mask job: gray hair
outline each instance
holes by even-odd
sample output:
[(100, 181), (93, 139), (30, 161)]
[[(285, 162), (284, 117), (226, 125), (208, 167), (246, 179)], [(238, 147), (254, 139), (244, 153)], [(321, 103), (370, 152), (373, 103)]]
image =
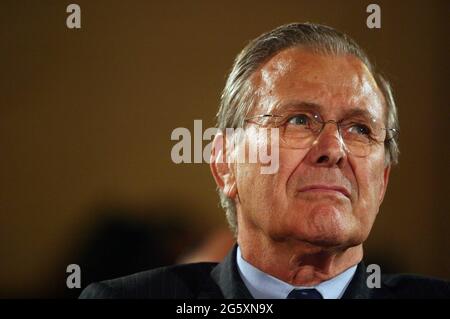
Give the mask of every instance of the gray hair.
[[(235, 128), (244, 127), (245, 119), (253, 104), (252, 94), (254, 90), (249, 79), (254, 72), (274, 55), (286, 49), (299, 46), (320, 54), (339, 55), (350, 54), (358, 58), (364, 63), (375, 79), (384, 97), (387, 109), (386, 116), (386, 127), (399, 130), (397, 111), (390, 84), (381, 74), (376, 72), (368, 57), (355, 41), (345, 34), (327, 26), (309, 23), (291, 23), (277, 28), (261, 35), (248, 43), (236, 58), (229, 74), (221, 96), (220, 106), (217, 116), (217, 128), (224, 132), (226, 128)], [(221, 205), (225, 211), (228, 222), (232, 231), (237, 235), (236, 203), (218, 188)], [(385, 159), (386, 165), (395, 165), (398, 161), (399, 149), (397, 135), (385, 141), (386, 155)]]

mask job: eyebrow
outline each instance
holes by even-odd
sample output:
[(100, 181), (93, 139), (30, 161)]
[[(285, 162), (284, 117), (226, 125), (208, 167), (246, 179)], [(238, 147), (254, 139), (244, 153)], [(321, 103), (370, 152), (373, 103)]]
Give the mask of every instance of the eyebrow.
[(315, 111), (319, 113), (321, 113), (321, 111), (325, 108), (321, 105), (313, 102), (303, 101), (293, 101), (280, 105), (278, 105), (274, 108), (281, 111), (286, 110), (293, 110), (298, 109), (310, 111)]
[(368, 119), (378, 121), (376, 117), (370, 112), (368, 110), (364, 109), (363, 109), (354, 108), (349, 110), (344, 113), (344, 118), (358, 117), (362, 117)]
[[(314, 102), (304, 101), (293, 101), (280, 105), (275, 108), (280, 111), (287, 110), (292, 110), (299, 109), (307, 111), (313, 111), (318, 113), (322, 115), (324, 109), (325, 109), (323, 105)], [(343, 119), (351, 117), (362, 117), (368, 119), (379, 121), (375, 115), (368, 110), (359, 108), (352, 108), (343, 112), (342, 120)]]

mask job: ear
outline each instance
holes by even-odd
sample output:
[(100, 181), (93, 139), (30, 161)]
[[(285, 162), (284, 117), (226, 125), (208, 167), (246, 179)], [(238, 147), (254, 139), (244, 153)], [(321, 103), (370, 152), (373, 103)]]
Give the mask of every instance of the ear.
[(237, 190), (235, 176), (233, 169), (231, 157), (232, 149), (228, 150), (227, 145), (227, 137), (223, 133), (219, 131), (215, 136), (212, 144), (210, 162), (210, 168), (217, 185), (227, 196), (231, 198), (235, 198), (237, 194)]
[(379, 200), (379, 204), (380, 206), (383, 200), (387, 189), (387, 185), (388, 185), (391, 168), (391, 165), (386, 165), (384, 169), (383, 178), (383, 185), (381, 186), (382, 188), (380, 194)]

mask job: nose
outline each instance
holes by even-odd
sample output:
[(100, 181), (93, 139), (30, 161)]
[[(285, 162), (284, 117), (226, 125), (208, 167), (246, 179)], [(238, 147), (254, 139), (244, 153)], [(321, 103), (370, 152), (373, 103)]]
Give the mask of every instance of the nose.
[(331, 125), (325, 125), (320, 133), (316, 139), (313, 143), (311, 148), (308, 154), (311, 164), (317, 166), (330, 167), (334, 167), (336, 166), (341, 167), (343, 164), (347, 155), (344, 142), (339, 132), (338, 125), (334, 122), (327, 122)]

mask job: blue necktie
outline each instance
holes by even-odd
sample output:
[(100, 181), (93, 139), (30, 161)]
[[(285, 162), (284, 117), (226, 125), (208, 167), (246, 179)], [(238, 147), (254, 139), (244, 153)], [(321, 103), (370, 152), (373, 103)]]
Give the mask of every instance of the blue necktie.
[(288, 294), (287, 299), (323, 299), (323, 297), (320, 293), (320, 292), (313, 288), (309, 289), (294, 289)]

